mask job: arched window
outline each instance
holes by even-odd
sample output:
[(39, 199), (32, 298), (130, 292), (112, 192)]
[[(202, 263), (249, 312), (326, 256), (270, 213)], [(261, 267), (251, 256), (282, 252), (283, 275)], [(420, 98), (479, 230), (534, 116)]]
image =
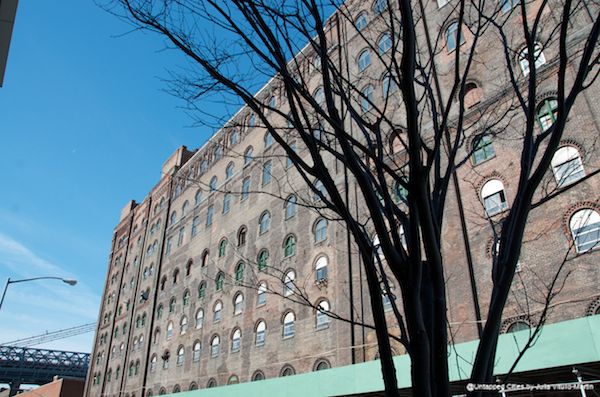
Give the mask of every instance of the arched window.
[(231, 147), (239, 142), (239, 134), (237, 130), (233, 130), (230, 135), (229, 139), (229, 143)]
[[(317, 202), (321, 201), (321, 197), (322, 196), (326, 197), (327, 193), (327, 192), (323, 183), (323, 182), (318, 179), (314, 181), (313, 186), (314, 190), (318, 191), (313, 193), (315, 194), (314, 195), (314, 200)], [(319, 192), (322, 195), (317, 194), (317, 192)]]
[(293, 270), (288, 270), (285, 274), (283, 279), (284, 285), (284, 291), (283, 289), (284, 296), (288, 296), (294, 293), (294, 289), (295, 273)]
[(556, 98), (549, 98), (544, 100), (538, 105), (537, 112), (537, 119), (541, 129), (544, 131), (548, 130), (554, 123), (556, 121), (558, 109), (558, 103)]
[(384, 12), (388, 7), (388, 0), (376, 0), (374, 1), (373, 10), (376, 15), (378, 15)]
[(295, 371), (293, 367), (289, 365), (285, 365), (282, 369), (280, 375), (282, 377), (295, 375)]
[(241, 201), (242, 201), (246, 200), (249, 196), (250, 186), (251, 181), (250, 177), (247, 177), (242, 180), (242, 182)]
[(228, 380), (227, 384), (230, 385), (235, 384), (239, 384), (239, 378), (235, 375), (231, 375)]
[[(530, 72), (530, 68), (528, 56), (528, 51), (527, 46), (520, 51), (518, 59), (520, 67), (524, 76), (527, 76)], [(534, 43), (534, 65), (536, 70), (540, 67), (546, 63), (546, 59), (542, 50), (542, 46), (538, 43)]]
[(186, 264), (185, 270), (186, 268), (186, 277), (189, 277), (191, 275), (192, 265), (193, 267), (193, 262), (190, 258)]
[(274, 142), (273, 136), (272, 136), (270, 132), (267, 132), (264, 137), (264, 142), (265, 148), (267, 148), (271, 147)]
[(253, 159), (253, 148), (254, 147), (250, 146), (245, 150), (244, 155), (244, 167), (250, 165)]
[(159, 391), (159, 395), (166, 395), (166, 389), (163, 387), (161, 387)]
[(597, 211), (590, 209), (583, 209), (574, 213), (570, 220), (569, 224), (576, 250), (579, 253), (583, 253), (598, 247), (600, 243), (600, 215)]
[(213, 358), (218, 356), (220, 352), (220, 339), (218, 335), (214, 335), (211, 340), (211, 357), (213, 357)]
[(200, 164), (199, 170), (199, 174), (204, 174), (208, 169), (208, 161), (206, 160), (202, 160)]
[[(454, 51), (456, 49), (458, 42), (459, 26), (458, 22), (453, 22), (447, 27), (446, 32), (447, 51), (450, 52)], [(464, 40), (464, 35), (460, 29), (460, 44), (464, 43), (465, 39)]]
[(262, 371), (258, 370), (252, 375), (252, 377), (251, 381), (260, 381), (265, 379), (265, 377)]
[(322, 87), (318, 87), (313, 93), (313, 97), (316, 103), (320, 105), (323, 105), (325, 102), (325, 96), (324, 91)]
[(223, 202), (222, 211), (223, 214), (227, 214), (230, 211), (231, 205), (232, 194), (228, 193), (226, 193), (223, 198)]
[(204, 250), (201, 257), (201, 267), (206, 267), (208, 263), (209, 252), (208, 250)]
[(169, 302), (169, 313), (173, 313), (175, 310), (176, 301), (175, 297), (172, 297)]
[(514, 7), (520, 3), (520, 1), (518, 0), (500, 0), (500, 3), (501, 9), (503, 13), (507, 13), (511, 11), (513, 7)]
[(210, 191), (211, 193), (217, 190), (217, 186), (218, 180), (216, 176), (213, 176), (210, 181), (209, 186)]
[(178, 283), (179, 271), (179, 269), (175, 268), (177, 269), (174, 269), (172, 278), (173, 282), (174, 285)]
[(185, 356), (185, 348), (182, 346), (180, 346), (177, 353), (177, 366), (182, 366), (184, 362)]
[(207, 388), (213, 388), (217, 387), (217, 381), (213, 378), (209, 379), (209, 380), (207, 384)]
[(189, 390), (192, 391), (194, 390), (198, 390), (198, 385), (194, 382), (192, 382), (189, 387)]
[(155, 329), (154, 336), (154, 341), (153, 339), (154, 344), (157, 344), (159, 342), (160, 336), (160, 329), (158, 327)]
[(284, 315), (283, 320), (283, 338), (290, 338), (294, 336), (295, 334), (295, 315), (291, 310)]
[(481, 89), (473, 82), (469, 82), (465, 85), (464, 98), (464, 104), (465, 108), (470, 108), (477, 104), (481, 101)]
[[(383, 98), (385, 99), (391, 94), (397, 91), (398, 91), (398, 85), (397, 80), (393, 78), (391, 74), (386, 74), (383, 78), (382, 82), (383, 94)], [(392, 152), (395, 153), (397, 152)]]
[(248, 121), (247, 123), (249, 127), (254, 127), (256, 124), (256, 115), (253, 113), (251, 113), (248, 117)]
[(228, 239), (224, 238), (220, 241), (218, 249), (218, 256), (220, 257), (224, 257), (226, 253), (227, 240)]
[(370, 52), (367, 48), (360, 53), (360, 54), (358, 58), (358, 68), (360, 72), (364, 71), (371, 63), (371, 57)]
[(233, 303), (234, 311), (234, 315), (241, 314), (243, 309), (243, 302), (244, 300), (243, 295), (240, 291), (235, 295)]
[(296, 204), (297, 200), (295, 195), (290, 195), (287, 199), (285, 203), (285, 219), (289, 219), (293, 217), (296, 213)]
[(505, 210), (508, 206), (506, 199), (505, 194), (503, 183), (499, 180), (494, 179), (484, 183), (486, 184), (482, 187), (481, 194), (486, 212), (488, 216), (492, 216), (501, 212)]
[(511, 333), (520, 331), (525, 330), (530, 330), (530, 325), (525, 321), (520, 320), (513, 322), (507, 329), (506, 333)]
[(331, 367), (330, 363), (326, 360), (324, 359), (320, 359), (318, 360), (317, 360), (314, 367), (314, 371), (318, 371), (323, 370), (330, 369)]
[(259, 221), (259, 234), (261, 234), (265, 233), (269, 230), (271, 221), (271, 219), (270, 212), (266, 211), (260, 216)]
[(202, 191), (200, 190), (198, 190), (195, 195), (195, 206), (198, 206), (202, 201)]
[(272, 163), (269, 159), (269, 161), (267, 161), (263, 164), (262, 175), (262, 185), (264, 186), (270, 183), (272, 174)]
[(222, 303), (221, 301), (217, 301), (214, 305), (213, 310), (213, 322), (215, 322), (215, 323), (220, 321), (222, 317)]
[(474, 141), (472, 159), (473, 164), (477, 165), (495, 156), (495, 151), (492, 144), (492, 137), (488, 134), (477, 136)]
[(170, 340), (172, 338), (173, 334), (173, 328), (174, 330), (173, 322), (171, 321), (169, 321), (167, 327), (167, 335), (166, 333), (167, 340)]
[(316, 314), (316, 328), (319, 329), (327, 328), (329, 324), (330, 319), (327, 313), (330, 311), (330, 305), (327, 300), (323, 300), (317, 305)]
[(262, 249), (264, 250), (261, 250), (258, 256), (257, 265), (259, 271), (265, 270), (267, 268), (268, 264), (269, 253), (266, 249)]
[(316, 283), (321, 282), (327, 280), (328, 274), (328, 260), (326, 256), (322, 255), (316, 260), (315, 265), (315, 273)]
[(170, 224), (172, 225), (176, 223), (177, 221), (177, 213), (178, 212), (174, 211), (171, 213), (170, 220)]
[(378, 42), (378, 46), (379, 54), (382, 55), (384, 54), (391, 49), (392, 45), (392, 41), (391, 37), (389, 33), (385, 33), (379, 38)]
[(553, 173), (558, 186), (561, 187), (572, 183), (584, 177), (585, 173), (582, 161), (578, 151), (574, 146), (563, 146), (556, 151), (551, 161)]
[(183, 300), (182, 298), (183, 304), (183, 306), (189, 306), (190, 294), (189, 290), (186, 290), (183, 295)]
[(256, 325), (255, 328), (255, 345), (258, 346), (262, 346), (265, 344), (266, 328), (266, 324), (263, 320), (259, 320)]
[(189, 208), (189, 203), (187, 200), (183, 203), (182, 208), (182, 215), (180, 216), (184, 217), (186, 215)]
[(242, 282), (244, 278), (244, 269), (245, 267), (243, 262), (239, 262), (236, 266), (235, 271), (235, 278), (236, 282)]
[(357, 31), (361, 31), (367, 26), (368, 20), (367, 22), (366, 12), (361, 12), (357, 17), (355, 20), (355, 24), (354, 24)]
[(206, 225), (207, 227), (211, 225), (212, 225), (213, 221), (214, 213), (214, 207), (215, 206), (211, 205), (207, 208), (206, 221)]
[(203, 299), (205, 297), (206, 291), (206, 283), (205, 281), (201, 281), (198, 288), (198, 297), (199, 299)]
[(150, 362), (149, 371), (151, 372), (155, 372), (156, 368), (157, 359), (157, 355), (155, 354), (153, 355), (152, 356)]
[(258, 286), (257, 293), (257, 306), (261, 306), (265, 304), (266, 304), (267, 286), (268, 285), (264, 282), (260, 282)]
[(223, 147), (219, 145), (218, 144), (214, 151), (214, 160), (216, 161), (220, 160), (223, 156)]
[(201, 353), (201, 343), (198, 341), (196, 341), (193, 346), (193, 362), (198, 362), (200, 361)]
[(320, 218), (315, 224), (314, 229), (314, 238), (315, 242), (321, 242), (327, 239), (327, 230), (328, 226), (327, 222), (324, 218)]
[(192, 221), (191, 232), (191, 237), (193, 237), (197, 235), (199, 226), (200, 226), (200, 218), (199, 216), (195, 216)]
[(361, 99), (360, 97), (361, 109), (364, 113), (365, 112), (369, 111), (372, 107), (373, 102), (374, 98), (374, 87), (371, 85), (366, 85), (361, 92)]
[(296, 250), (296, 240), (295, 236), (291, 235), (288, 235), (284, 241), (284, 255), (285, 257), (289, 257), (294, 255)]
[(242, 336), (241, 331), (238, 327), (233, 331), (232, 335), (231, 344), (231, 352), (239, 352), (241, 347), (241, 338)]
[(204, 310), (202, 309), (198, 309), (200, 310), (197, 310), (195, 318), (195, 328), (197, 329), (201, 329), (203, 325), (204, 315)]
[(235, 163), (231, 162), (227, 165), (226, 170), (226, 178), (227, 180), (233, 177), (234, 169), (234, 164)]
[(267, 103), (269, 108), (271, 109), (275, 109), (277, 106), (277, 98), (275, 95), (271, 95)]
[(247, 228), (245, 226), (241, 226), (238, 232), (238, 247), (241, 247), (245, 245), (246, 241)]
[(219, 291), (223, 289), (223, 286), (225, 278), (224, 273), (220, 272), (216, 275), (215, 284), (216, 291)]
[(188, 321), (187, 316), (183, 316), (180, 321), (180, 334), (183, 335), (187, 332), (188, 326)]

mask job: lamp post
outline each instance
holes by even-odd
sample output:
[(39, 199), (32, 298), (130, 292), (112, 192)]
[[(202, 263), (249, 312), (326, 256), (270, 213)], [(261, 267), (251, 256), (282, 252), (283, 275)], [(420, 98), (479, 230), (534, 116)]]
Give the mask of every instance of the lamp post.
[(10, 284), (12, 284), (33, 281), (47, 279), (52, 279), (59, 280), (69, 285), (73, 286), (77, 284), (77, 280), (65, 278), (49, 276), (39, 277), (24, 279), (14, 280), (8, 279), (5, 286), (2, 296), (0, 300), (0, 309), (1, 309), (4, 301), (7, 290)]

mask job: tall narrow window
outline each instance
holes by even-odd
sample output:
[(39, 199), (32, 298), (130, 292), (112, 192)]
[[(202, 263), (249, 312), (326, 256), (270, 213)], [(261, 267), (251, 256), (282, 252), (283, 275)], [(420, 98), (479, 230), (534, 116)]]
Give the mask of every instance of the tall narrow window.
[(388, 0), (375, 0), (373, 8), (375, 14), (378, 15), (384, 12), (388, 7)]
[(569, 224), (577, 253), (582, 253), (597, 248), (600, 244), (600, 215), (597, 211), (590, 209), (584, 209), (577, 212), (571, 217)]
[(370, 52), (369, 50), (365, 50), (360, 53), (360, 54), (358, 58), (358, 68), (361, 72), (365, 70), (371, 63), (371, 57)]
[[(526, 76), (530, 73), (530, 68), (528, 56), (528, 50), (526, 46), (519, 54), (519, 64), (521, 68), (523, 75)], [(546, 60), (540, 44), (535, 42), (534, 47), (534, 64), (537, 69), (546, 63)]]
[(283, 319), (283, 338), (290, 338), (294, 336), (295, 334), (295, 317), (294, 313), (290, 311), (286, 314), (285, 315)]
[(265, 211), (261, 216), (259, 220), (259, 234), (261, 234), (265, 233), (269, 230), (271, 221), (271, 218), (269, 212)]
[(267, 269), (269, 254), (267, 250), (262, 250), (259, 254), (257, 263), (259, 272), (260, 271)]
[(241, 247), (245, 245), (246, 241), (247, 228), (244, 226), (243, 226), (239, 229), (238, 234), (238, 247)]
[(232, 146), (238, 143), (239, 141), (239, 134), (237, 130), (233, 130), (230, 135), (229, 140), (230, 146)]
[(448, 26), (446, 30), (447, 51), (450, 52), (454, 51), (457, 47), (458, 43), (458, 36), (460, 31), (460, 42), (461, 44), (465, 42), (464, 36), (461, 29), (459, 31), (459, 26), (458, 22), (454, 22)]
[(271, 147), (274, 142), (274, 141), (273, 137), (270, 132), (267, 132), (265, 135), (264, 140), (265, 148), (267, 148)]
[(250, 177), (245, 177), (242, 182), (241, 201), (243, 201), (247, 199), (249, 195), (250, 185)]
[(239, 262), (236, 267), (235, 270), (235, 278), (236, 282), (242, 282), (244, 278), (244, 267), (245, 267), (243, 262)]
[(262, 175), (262, 185), (264, 186), (270, 183), (271, 179), (272, 165), (271, 161), (268, 161), (263, 164)]
[(218, 255), (220, 257), (224, 257), (226, 253), (227, 240), (225, 238), (221, 240), (219, 244)]
[(234, 165), (232, 161), (231, 164), (230, 162), (226, 168), (226, 178), (227, 180), (233, 177), (234, 169)]
[(485, 209), (488, 216), (492, 216), (501, 212), (505, 210), (508, 206), (506, 199), (503, 183), (499, 180), (490, 180), (482, 187), (481, 193)]
[(235, 295), (233, 304), (234, 308), (234, 315), (241, 314), (243, 309), (243, 295), (240, 291)]
[(220, 339), (218, 335), (214, 335), (211, 341), (211, 357), (213, 358), (218, 357), (220, 350)]
[(289, 257), (294, 255), (296, 250), (296, 240), (294, 236), (290, 235), (285, 239), (284, 244), (284, 255), (285, 257)]
[(317, 282), (323, 282), (321, 281), (327, 280), (328, 274), (328, 262), (327, 257), (323, 256), (320, 256), (315, 263), (315, 277)]
[(386, 33), (384, 33), (379, 39), (378, 44), (378, 48), (380, 55), (382, 55), (391, 49), (392, 45), (392, 40), (390, 34)]
[(292, 218), (296, 213), (296, 200), (297, 202), (296, 196), (293, 195), (288, 197), (285, 203), (285, 218), (288, 219)]
[(367, 25), (367, 19), (366, 14), (367, 13), (363, 12), (359, 14), (355, 21), (355, 27), (357, 31), (362, 31)]
[(206, 284), (203, 280), (199, 285), (198, 290), (198, 297), (199, 299), (203, 299), (205, 297), (206, 291)]
[(166, 336), (167, 340), (170, 340), (172, 338), (173, 334), (173, 332), (174, 326), (172, 321), (169, 321), (168, 325), (167, 326), (167, 332)]
[(265, 342), (266, 327), (266, 323), (262, 320), (258, 322), (256, 326), (255, 343), (256, 346), (264, 346)]
[(216, 176), (213, 176), (210, 181), (209, 186), (210, 191), (211, 193), (217, 190), (217, 185), (218, 181)]
[(327, 239), (327, 220), (326, 220), (322, 218), (315, 223), (314, 232), (314, 236), (315, 242), (321, 242)]
[(185, 237), (185, 229), (183, 226), (181, 229), (180, 227), (178, 234), (177, 245), (180, 246), (183, 244)]
[(223, 289), (223, 286), (225, 277), (223, 273), (221, 271), (216, 277), (215, 283), (216, 291), (219, 291)]
[(198, 362), (200, 361), (201, 353), (201, 343), (198, 341), (196, 341), (193, 346), (193, 362)]
[(293, 270), (289, 270), (285, 275), (283, 279), (284, 285), (283, 295), (285, 296), (289, 296), (293, 294), (294, 293), (295, 285), (295, 273)]
[(212, 225), (213, 221), (214, 211), (214, 207), (215, 206), (211, 205), (207, 208), (206, 223), (206, 225), (207, 227)]
[(477, 138), (476, 138), (473, 150), (472, 160), (474, 165), (479, 164), (495, 156), (495, 152), (492, 143), (492, 138), (488, 135), (483, 135)]
[(556, 98), (548, 98), (543, 101), (538, 105), (537, 112), (537, 119), (539, 124), (542, 131), (546, 131), (553, 125), (557, 118), (558, 108), (558, 103)]
[(551, 162), (554, 176), (559, 187), (565, 186), (578, 180), (584, 177), (585, 173), (582, 161), (578, 151), (574, 146), (563, 146), (556, 151)]
[(196, 236), (198, 233), (198, 228), (200, 224), (200, 218), (199, 216), (195, 216), (192, 221), (191, 234), (192, 237)]
[(324, 300), (317, 305), (316, 314), (316, 328), (319, 329), (327, 328), (329, 324), (330, 319), (327, 313), (330, 311), (330, 306), (328, 301)]
[(220, 160), (223, 156), (223, 147), (219, 145), (215, 148), (214, 155), (214, 160), (216, 161)]
[(261, 282), (258, 286), (257, 293), (257, 306), (261, 306), (265, 304), (266, 304), (267, 286), (265, 282)]
[(184, 292), (183, 299), (183, 306), (189, 306), (190, 294), (189, 290), (187, 290)]
[(231, 352), (239, 352), (241, 347), (241, 331), (238, 327), (233, 331), (232, 336)]
[(222, 316), (222, 305), (221, 301), (217, 301), (214, 306), (213, 309), (213, 322), (217, 323), (218, 322), (221, 320)]
[(196, 329), (201, 329), (203, 325), (204, 316), (204, 312), (203, 309), (199, 309), (196, 313), (195, 326)]
[(228, 193), (224, 195), (223, 200), (223, 206), (222, 210), (223, 214), (227, 214), (230, 210), (231, 206), (231, 201), (232, 195), (229, 193)]
[(313, 94), (313, 97), (315, 101), (318, 105), (323, 105), (325, 102), (325, 96), (324, 91), (322, 87), (320, 87), (316, 89)]
[(251, 146), (247, 148), (244, 153), (244, 167), (250, 165), (253, 159), (253, 150), (252, 146)]
[(183, 335), (187, 332), (188, 326), (188, 321), (187, 316), (183, 316), (180, 321), (180, 334)]

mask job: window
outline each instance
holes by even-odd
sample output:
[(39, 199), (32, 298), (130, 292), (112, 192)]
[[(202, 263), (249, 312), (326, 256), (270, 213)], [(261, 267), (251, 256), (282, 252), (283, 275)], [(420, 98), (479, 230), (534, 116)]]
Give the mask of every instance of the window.
[(183, 244), (185, 237), (185, 229), (183, 226), (181, 229), (180, 227), (178, 234), (177, 245), (180, 246)]
[(173, 296), (170, 300), (169, 305), (169, 313), (173, 313), (175, 310), (176, 300)]
[(373, 101), (374, 89), (372, 85), (367, 85), (361, 92), (361, 97), (360, 102), (362, 111), (365, 112), (369, 111), (372, 107)]
[(276, 108), (277, 106), (277, 97), (275, 95), (271, 95), (268, 101), (268, 107), (272, 109)]
[(507, 329), (506, 333), (511, 333), (520, 331), (524, 330), (528, 330), (530, 329), (530, 325), (526, 322), (521, 320), (520, 320), (513, 322)]
[(197, 216), (193, 218), (192, 222), (191, 231), (191, 235), (192, 237), (196, 236), (198, 232), (198, 228), (200, 223), (200, 218), (201, 217)]
[(265, 149), (271, 147), (274, 142), (273, 136), (272, 136), (270, 132), (267, 132), (264, 137), (264, 141)]
[(204, 174), (208, 169), (208, 164), (207, 160), (203, 160), (200, 164), (199, 170), (200, 172), (200, 174)]
[(327, 239), (327, 220), (321, 218), (315, 223), (314, 232), (314, 236), (315, 242), (321, 242)]
[(235, 384), (239, 384), (239, 380), (238, 376), (234, 375), (231, 375), (228, 380), (227, 384), (230, 385)]
[(258, 256), (257, 265), (259, 271), (265, 270), (267, 268), (268, 264), (269, 252), (265, 249), (263, 249), (259, 254)]
[(198, 385), (194, 382), (192, 382), (189, 387), (189, 390), (192, 391), (194, 390), (198, 390)]
[(182, 219), (185, 216), (189, 208), (189, 203), (187, 200), (183, 203), (182, 208), (182, 215), (181, 213)]
[(494, 157), (495, 153), (492, 143), (492, 139), (490, 135), (481, 135), (475, 139), (473, 150), (472, 159), (473, 164), (477, 165), (485, 161)]
[(204, 312), (203, 309), (199, 309), (196, 313), (195, 324), (195, 328), (197, 329), (201, 329), (203, 325), (204, 316)]
[(216, 275), (215, 284), (216, 291), (221, 291), (223, 288), (224, 280), (225, 278), (224, 273), (220, 272)]
[[(397, 180), (394, 184), (394, 190), (393, 192), (394, 196), (394, 200), (398, 203), (407, 203), (408, 195), (408, 190), (398, 181)], [(405, 184), (409, 181), (404, 180)]]
[(173, 334), (173, 328), (174, 328), (172, 320), (171, 322), (170, 320), (167, 326), (167, 332), (166, 336), (167, 340), (170, 340), (172, 338)]
[(286, 313), (283, 319), (283, 338), (290, 338), (294, 336), (295, 334), (295, 326), (294, 328), (295, 321), (295, 317), (294, 313), (290, 311), (290, 312)]
[(167, 238), (166, 243), (165, 254), (168, 255), (171, 253), (172, 249), (172, 245), (173, 241), (172, 242), (172, 237), (168, 237), (170, 238)]
[(261, 306), (265, 304), (266, 304), (267, 286), (265, 282), (261, 282), (258, 286), (257, 293), (257, 306)]
[(157, 358), (156, 354), (154, 354), (151, 359), (150, 364), (150, 372), (155, 372), (156, 368)]
[(367, 25), (367, 19), (366, 14), (367, 13), (363, 12), (359, 14), (355, 21), (355, 27), (357, 31), (362, 31)]
[(266, 324), (264, 321), (260, 320), (257, 324), (255, 328), (255, 345), (258, 346), (264, 346), (265, 342), (266, 328)]
[(250, 146), (245, 150), (244, 155), (244, 167), (248, 166), (252, 162), (253, 158), (253, 150), (252, 146)]
[(240, 292), (235, 295), (235, 296), (233, 304), (234, 308), (234, 315), (237, 315), (242, 313), (243, 307), (243, 300), (244, 302), (243, 294)]
[(224, 214), (228, 213), (231, 207), (231, 197), (232, 197), (230, 193), (228, 193), (224, 195), (223, 200), (223, 204), (222, 213)]
[(183, 295), (183, 306), (189, 306), (190, 294), (189, 290), (186, 290)]
[(243, 226), (239, 229), (238, 234), (238, 247), (241, 247), (245, 245), (246, 241), (247, 228), (244, 226)]
[[(286, 168), (290, 168), (293, 166), (293, 162), (290, 156), (287, 156), (286, 161)], [(290, 143), (292, 144), (289, 144), (290, 149), (295, 153), (297, 153), (297, 147), (295, 143)]]
[(198, 362), (200, 361), (201, 353), (201, 343), (198, 341), (196, 341), (193, 346), (193, 362)]
[(590, 209), (584, 209), (576, 212), (571, 218), (569, 224), (576, 250), (576, 252), (581, 253), (586, 252), (595, 248), (600, 244), (600, 215), (597, 211)]
[(259, 234), (263, 234), (265, 233), (269, 230), (270, 226), (271, 219), (270, 215), (268, 211), (265, 211), (261, 216), (259, 220)]
[(188, 320), (187, 316), (183, 316), (180, 321), (180, 334), (183, 335), (187, 332), (188, 326)]
[(565, 186), (582, 178), (586, 175), (583, 166), (581, 158), (577, 149), (572, 146), (563, 146), (556, 151), (551, 162), (552, 168), (556, 182), (559, 187)]
[(227, 240), (224, 238), (219, 242), (218, 255), (220, 257), (224, 257), (226, 253)]
[(209, 380), (207, 384), (207, 388), (213, 388), (217, 387), (217, 381), (213, 378), (209, 379)]
[(272, 165), (271, 161), (268, 161), (263, 164), (262, 175), (262, 185), (264, 186), (270, 183), (271, 179)]
[(365, 50), (360, 53), (360, 54), (358, 58), (358, 68), (360, 72), (364, 71), (371, 63), (371, 59), (370, 52), (369, 50)]
[(297, 201), (296, 196), (293, 195), (289, 197), (288, 198), (285, 203), (285, 219), (289, 219), (293, 217), (296, 213), (296, 203)]
[(396, 79), (393, 78), (390, 74), (386, 74), (383, 79), (382, 85), (383, 89), (383, 98), (385, 99), (391, 94), (397, 91), (398, 91), (398, 85)]
[(241, 262), (239, 263), (238, 263), (235, 269), (235, 278), (236, 282), (242, 282), (244, 278), (244, 264), (245, 263)]
[(386, 33), (385, 33), (379, 38), (378, 45), (379, 54), (382, 55), (391, 49), (392, 45), (392, 40), (390, 34)]
[(220, 321), (222, 316), (222, 305), (221, 301), (217, 301), (214, 306), (213, 311), (213, 322), (215, 322), (215, 323)]
[(538, 105), (537, 114), (537, 119), (539, 124), (542, 131), (548, 130), (554, 123), (556, 121), (558, 109), (558, 101), (554, 98), (548, 98), (543, 101)]
[(458, 22), (454, 22), (450, 24), (446, 30), (447, 51), (450, 52), (454, 51), (456, 49), (458, 42), (457, 37), (460, 32), (460, 41), (461, 45), (465, 41), (464, 36), (459, 28)]
[(232, 146), (238, 143), (239, 141), (239, 134), (237, 130), (233, 130), (229, 138), (230, 146)]
[(214, 213), (214, 207), (215, 206), (211, 205), (207, 208), (206, 223), (206, 225), (207, 227), (212, 225)]
[(232, 337), (231, 352), (238, 352), (240, 351), (241, 343), (241, 331), (238, 327), (232, 332)]
[(206, 282), (202, 281), (199, 285), (198, 290), (198, 298), (201, 299), (205, 297), (206, 291)]
[(253, 113), (248, 116), (248, 126), (250, 127), (254, 127), (256, 124), (256, 115)]
[(177, 353), (177, 366), (182, 366), (184, 362), (185, 354), (185, 350), (183, 346), (180, 346)]
[(209, 188), (211, 193), (217, 190), (217, 186), (218, 180), (216, 176), (213, 176), (210, 181), (209, 184)]
[(505, 195), (503, 183), (499, 180), (490, 180), (482, 187), (481, 193), (485, 209), (488, 216), (492, 216), (501, 212), (508, 208), (508, 206)]
[(389, 0), (375, 0), (373, 8), (375, 14), (378, 15), (382, 13), (388, 8), (388, 4), (387, 1)]
[(234, 166), (233, 162), (230, 162), (226, 168), (226, 178), (227, 180), (233, 177), (234, 170)]
[(218, 335), (214, 335), (211, 341), (211, 357), (215, 358), (216, 357), (219, 355), (220, 347), (220, 339)]
[(500, 3), (501, 9), (503, 13), (507, 13), (511, 11), (512, 9), (513, 8), (520, 3), (519, 0), (500, 0)]
[(322, 105), (325, 103), (325, 96), (324, 91), (322, 87), (319, 87), (314, 91), (313, 96), (314, 99), (317, 104)]
[(175, 211), (173, 211), (170, 217), (170, 224), (173, 225), (177, 222), (177, 212)]
[(191, 274), (193, 263), (193, 261), (191, 259), (187, 261), (186, 268), (186, 277), (189, 277)]
[(286, 273), (283, 280), (284, 282), (284, 288), (283, 292), (284, 296), (288, 296), (293, 294), (294, 293), (294, 289), (295, 273), (292, 269), (286, 272)]
[(243, 201), (247, 199), (249, 195), (250, 185), (250, 177), (245, 177), (242, 182), (241, 201)]
[(315, 372), (316, 371), (319, 371), (329, 369), (331, 368), (331, 366), (328, 361), (324, 359), (319, 359), (321, 360), (318, 360), (314, 367)]
[(329, 324), (330, 320), (329, 316), (327, 314), (330, 310), (330, 306), (328, 301), (324, 300), (317, 305), (316, 314), (316, 328), (319, 329), (327, 328)]
[(162, 316), (163, 311), (163, 307), (162, 304), (160, 304), (157, 309), (156, 316), (157, 319), (160, 319)]
[(284, 241), (284, 256), (287, 257), (293, 256), (295, 254), (296, 246), (296, 240), (294, 236), (293, 235), (289, 235)]
[[(524, 76), (528, 75), (530, 71), (530, 67), (528, 57), (528, 50), (526, 46), (525, 48), (520, 51), (518, 59), (520, 67)], [(534, 65), (536, 69), (540, 67), (546, 63), (546, 60), (540, 44), (535, 42), (534, 47)]]
[(319, 282), (326, 280), (327, 280), (328, 270), (327, 271), (328, 265), (328, 261), (326, 256), (320, 256), (315, 263), (315, 271), (316, 281)]
[(206, 267), (208, 263), (209, 252), (208, 250), (204, 250), (202, 254), (201, 267)]
[(465, 85), (464, 98), (464, 104), (465, 108), (470, 108), (477, 104), (481, 101), (481, 89), (473, 82), (469, 82)]
[[(314, 200), (317, 202), (321, 201), (321, 196), (326, 197), (327, 193), (323, 183), (319, 180), (315, 180), (314, 184), (313, 182), (313, 187), (316, 191), (314, 195)], [(319, 193), (321, 194), (319, 196), (318, 192)]]

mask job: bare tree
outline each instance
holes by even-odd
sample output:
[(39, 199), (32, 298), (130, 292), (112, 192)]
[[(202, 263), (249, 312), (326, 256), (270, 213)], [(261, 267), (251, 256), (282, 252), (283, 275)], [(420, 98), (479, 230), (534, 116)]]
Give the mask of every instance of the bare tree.
[[(380, 353), (386, 396), (398, 396), (397, 385), (381, 291), (390, 291), (392, 283), (399, 285), (400, 297), (392, 302), (401, 340), (411, 358), (413, 395), (423, 396), (450, 396), (445, 265), (442, 237), (448, 193), (457, 183), (457, 171), (468, 162), (473, 150), (490, 137), (518, 142), (517, 188), (509, 208), (500, 221), (491, 215), (486, 219), (494, 228), (498, 244), (493, 257), (493, 287), (470, 380), (475, 383), (491, 383), (503, 311), (510, 293), (530, 211), (564, 190), (548, 192), (543, 183), (578, 95), (595, 82), (599, 72), (598, 36), (600, 32), (598, 5), (580, 1), (451, 1), (451, 11), (442, 21), (426, 12), (432, 5), (422, 0), (377, 0), (373, 10), (376, 16), (366, 30), (358, 18), (362, 9), (359, 2), (323, 1), (218, 0), (190, 1), (114, 0), (105, 7), (137, 27), (159, 33), (190, 61), (189, 68), (172, 76), (171, 91), (184, 98), (203, 123), (209, 120), (198, 101), (212, 99), (228, 106), (245, 105), (257, 120), (232, 119), (240, 125), (257, 123), (271, 134), (308, 188), (307, 204), (346, 225), (361, 256)], [(353, 72), (349, 66), (348, 45), (368, 48), (370, 57), (358, 60), (360, 69), (375, 56), (384, 78), (384, 100), (373, 97), (373, 85), (380, 75)], [(470, 80), (484, 65), (496, 80), (491, 99), (480, 104), (478, 112), (468, 111)], [(363, 211), (356, 212), (333, 173), (331, 163), (342, 161), (348, 174), (356, 182)], [(558, 92), (552, 106), (552, 123), (539, 126), (537, 102), (538, 84), (543, 80)], [(275, 105), (260, 89), (270, 79), (268, 86), (280, 91), (286, 103)], [(552, 54), (552, 75), (542, 71), (540, 58), (545, 51)], [(494, 63), (485, 65), (485, 53), (500, 54)], [(288, 143), (293, 140), (304, 145), (301, 153)], [(438, 64), (441, 56), (447, 61), (443, 68)], [(434, 32), (436, 25), (448, 28)], [(213, 119), (218, 126), (225, 120)]]

